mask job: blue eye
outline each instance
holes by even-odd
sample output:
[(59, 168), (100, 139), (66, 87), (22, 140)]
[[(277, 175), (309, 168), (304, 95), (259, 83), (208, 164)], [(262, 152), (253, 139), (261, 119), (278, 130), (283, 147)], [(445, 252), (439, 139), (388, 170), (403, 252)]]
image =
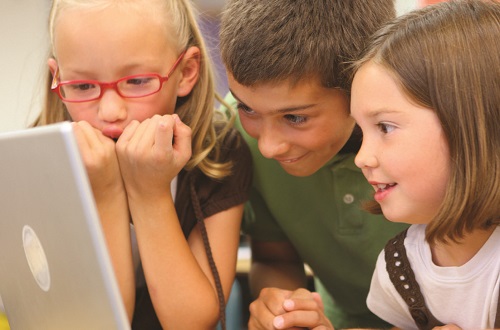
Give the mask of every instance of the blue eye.
[(292, 115), (288, 114), (283, 117), (287, 120), (287, 121), (294, 125), (299, 125), (305, 123), (307, 120), (308, 119), (304, 116)]
[(143, 85), (147, 84), (156, 79), (158, 79), (155, 77), (134, 77), (136, 78), (127, 79), (126, 82), (127, 84), (134, 85)]
[(238, 101), (237, 106), (238, 111), (240, 111), (248, 115), (250, 115), (254, 114), (254, 111), (247, 106), (239, 102)]
[(96, 88), (96, 85), (91, 83), (82, 83), (78, 84), (68, 84), (67, 86), (72, 89), (78, 91), (86, 91), (91, 89)]
[(384, 123), (378, 123), (377, 125), (379, 129), (381, 132), (386, 134), (392, 132), (395, 128), (395, 126), (390, 124)]

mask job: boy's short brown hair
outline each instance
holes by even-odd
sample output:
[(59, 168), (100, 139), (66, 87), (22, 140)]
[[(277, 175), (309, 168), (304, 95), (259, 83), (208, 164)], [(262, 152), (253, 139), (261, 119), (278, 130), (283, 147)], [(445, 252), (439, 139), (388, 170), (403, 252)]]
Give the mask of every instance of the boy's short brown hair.
[(297, 81), (306, 77), (319, 77), (323, 86), (349, 90), (351, 85), (350, 73), (346, 72), (347, 62), (352, 61), (364, 47), (370, 35), (395, 16), (394, 0), (270, 0), (228, 0), (221, 19), (220, 47), (222, 59), (228, 71), (240, 84), (248, 86), (265, 82), (280, 82), (286, 80)]

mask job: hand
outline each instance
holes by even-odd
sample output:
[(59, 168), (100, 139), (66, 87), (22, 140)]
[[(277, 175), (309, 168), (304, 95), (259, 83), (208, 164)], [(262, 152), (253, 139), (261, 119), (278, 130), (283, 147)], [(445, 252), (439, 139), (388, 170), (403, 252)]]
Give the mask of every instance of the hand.
[(157, 115), (140, 123), (133, 120), (125, 129), (116, 144), (117, 153), (123, 178), (129, 198), (136, 196), (144, 198), (169, 191), (170, 183), (185, 165), (191, 156), (191, 129), (180, 120), (177, 114), (161, 116)]
[(433, 330), (461, 330), (461, 328), (453, 324), (450, 324), (442, 326), (434, 327)]
[(305, 289), (299, 289), (291, 291), (274, 288), (265, 288), (261, 292), (257, 300), (251, 303), (250, 308), (249, 330), (266, 329), (297, 329), (306, 328), (318, 330), (334, 329), (327, 317), (324, 314), (322, 301), (318, 293), (312, 292)]
[(89, 178), (96, 202), (97, 203), (111, 194), (117, 193), (124, 192), (123, 184), (115, 148), (115, 144), (113, 140), (103, 135), (99, 130), (94, 128), (87, 122), (82, 121), (73, 123), (73, 129), (79, 148), (79, 150)]

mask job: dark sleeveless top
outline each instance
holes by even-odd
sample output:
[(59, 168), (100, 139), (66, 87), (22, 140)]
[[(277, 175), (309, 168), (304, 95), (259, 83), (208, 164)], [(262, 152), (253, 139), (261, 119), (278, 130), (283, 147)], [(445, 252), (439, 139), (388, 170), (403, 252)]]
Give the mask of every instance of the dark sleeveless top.
[[(248, 147), (238, 132), (234, 128), (225, 138), (220, 154), (222, 162), (231, 160), (233, 164), (231, 175), (221, 180), (215, 180), (204, 175), (200, 170), (196, 169), (189, 171), (182, 170), (178, 175), (177, 190), (175, 200), (175, 206), (184, 235), (187, 238), (197, 223), (203, 223), (204, 219), (224, 210), (243, 203), (247, 201), (252, 181), (252, 164), (251, 155)], [(136, 297), (135, 308), (132, 323), (132, 329), (143, 330), (162, 329), (153, 307), (146, 285), (136, 288)], [(144, 278), (141, 266), (137, 274), (138, 278)], [(211, 255), (211, 250), (206, 253)]]

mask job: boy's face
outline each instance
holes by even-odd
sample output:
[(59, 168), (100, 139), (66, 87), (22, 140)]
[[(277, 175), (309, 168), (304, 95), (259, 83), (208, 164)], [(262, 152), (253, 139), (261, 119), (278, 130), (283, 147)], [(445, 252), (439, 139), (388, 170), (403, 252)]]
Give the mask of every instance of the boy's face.
[(348, 140), (354, 127), (354, 120), (350, 117), (348, 98), (344, 92), (334, 89), (325, 88), (315, 79), (304, 79), (295, 84), (286, 81), (275, 83), (265, 83), (253, 86), (244, 86), (238, 83), (229, 73), (228, 78), (230, 90), (238, 102), (238, 112), (243, 127), (249, 135), (258, 140), (258, 147), (264, 157), (276, 160), (287, 173), (296, 176), (308, 176), (313, 174), (335, 156)]

